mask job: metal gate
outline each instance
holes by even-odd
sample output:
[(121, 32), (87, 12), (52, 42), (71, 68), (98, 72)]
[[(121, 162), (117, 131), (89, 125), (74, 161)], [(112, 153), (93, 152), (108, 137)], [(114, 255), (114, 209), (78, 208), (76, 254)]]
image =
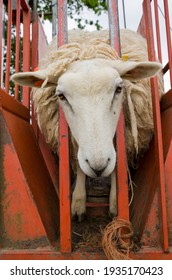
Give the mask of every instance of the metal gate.
[[(19, 88), (15, 86), (13, 98), (9, 94), (11, 31), (12, 22), (16, 27), (16, 57), (15, 72), (19, 71), (19, 61), (23, 61), (23, 72), (38, 66), (40, 45), (45, 43), (41, 25), (35, 10), (32, 14), (32, 22), (30, 15), (30, 8), (25, 0), (10, 1), (8, 3), (8, 23), (6, 59), (6, 72), (5, 79), (1, 81), (0, 100), (1, 131), (3, 136), (1, 140), (1, 197), (1, 223), (0, 228), (2, 232), (0, 259), (99, 259), (106, 258), (102, 250), (96, 250), (88, 244), (88, 248), (73, 248), (72, 229), (70, 210), (70, 196), (71, 192), (69, 163), (68, 128), (62, 111), (60, 108), (59, 125), (59, 139), (60, 143), (59, 162), (55, 161), (49, 149), (42, 138), (32, 113), (32, 128), (30, 124), (30, 104), (29, 89), (25, 87), (22, 91), (22, 99), (20, 103), (14, 99), (19, 99)], [(116, 140), (118, 161), (117, 169), (118, 187), (117, 196), (118, 218), (131, 221), (136, 235), (141, 245), (139, 252), (131, 252), (131, 258), (138, 259), (172, 259), (171, 247), (172, 239), (172, 197), (171, 186), (172, 146), (171, 142), (172, 136), (171, 120), (172, 116), (172, 88), (165, 94), (159, 105), (157, 79), (151, 79), (153, 109), (155, 133), (154, 139), (149, 150), (142, 160), (133, 180), (138, 187), (134, 189), (134, 197), (130, 208), (129, 203), (124, 132), (124, 120), (122, 112), (119, 121)], [(161, 37), (159, 18), (158, 1), (143, 0), (143, 15), (138, 30), (147, 40), (149, 60), (156, 60), (155, 49), (157, 49), (159, 61), (162, 61)], [(108, 0), (111, 44), (120, 53), (119, 35), (118, 1)], [(58, 0), (58, 45), (62, 46), (66, 42), (67, 32), (67, 0)], [(168, 6), (168, 0), (163, 0), (168, 54), (168, 60), (163, 69), (164, 74), (169, 73), (170, 81), (172, 86), (172, 60), (170, 26)], [(23, 59), (20, 53), (20, 23), (23, 23)], [(3, 1), (0, 0), (0, 24), (2, 24), (3, 16)], [(100, 205), (95, 203), (87, 203), (87, 206), (97, 210)], [(22, 199), (32, 214), (31, 219), (22, 203)], [(23, 144), (29, 140), (28, 145), (33, 147), (28, 152)], [(3, 36), (1, 27), (0, 32), (0, 44), (3, 45)], [(32, 175), (33, 167), (38, 175), (36, 180)], [(15, 131), (20, 126), (21, 134), (19, 138)], [(12, 2), (16, 2), (16, 8), (12, 9)], [(3, 60), (2, 47), (0, 53), (0, 59)], [(33, 163), (36, 155), (39, 161)], [(20, 196), (14, 204), (15, 196)], [(30, 34), (30, 23), (32, 27), (32, 34)], [(0, 67), (0, 74), (2, 71), (2, 62)], [(20, 194), (15, 191), (20, 188)]]

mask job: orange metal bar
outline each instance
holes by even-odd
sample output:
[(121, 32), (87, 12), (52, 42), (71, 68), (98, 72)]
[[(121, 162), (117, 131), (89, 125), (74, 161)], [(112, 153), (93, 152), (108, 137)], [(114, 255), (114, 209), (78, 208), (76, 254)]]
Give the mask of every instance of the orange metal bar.
[[(15, 71), (16, 73), (19, 72), (19, 68), (20, 54), (20, 0), (17, 0), (16, 3), (16, 38), (15, 55)], [(15, 97), (18, 101), (19, 88), (18, 84), (15, 84)]]
[[(155, 149), (156, 163), (158, 183), (160, 190), (160, 198), (162, 225), (162, 240), (164, 253), (168, 251), (168, 237), (167, 214), (166, 206), (165, 187), (164, 164), (162, 141), (161, 116), (160, 115), (160, 108), (158, 92), (158, 85), (156, 77), (151, 79), (152, 97), (153, 112), (154, 120), (154, 133)], [(148, 51), (149, 59), (154, 61), (156, 60), (154, 46), (154, 41), (152, 21), (152, 16), (151, 9), (150, 0), (144, 0), (143, 5), (143, 9), (145, 20), (147, 38), (148, 46)]]
[(67, 1), (65, 0), (58, 0), (58, 46), (60, 46), (66, 43), (67, 41)]
[(160, 32), (159, 21), (158, 7), (158, 3), (157, 0), (154, 0), (154, 7), (155, 15), (156, 31), (157, 42), (158, 56), (159, 60), (162, 64), (162, 59), (161, 44)]
[(146, 37), (145, 30), (145, 23), (143, 15), (142, 15), (137, 31), (139, 33), (145, 38)]
[(172, 88), (172, 55), (171, 40), (170, 25), (169, 14), (168, 1), (166, 0), (164, 0), (164, 5), (165, 21), (166, 27), (167, 43), (168, 52), (169, 66), (170, 78), (171, 86)]
[[(125, 145), (124, 124), (124, 118), (123, 113), (121, 113), (118, 124), (117, 131), (116, 145), (117, 149), (117, 180), (118, 190), (117, 194), (118, 208), (118, 216), (123, 219), (129, 220), (129, 205), (128, 188), (127, 165), (126, 154)], [(118, 2), (117, 0), (113, 1), (113, 0), (108, 2), (109, 4), (109, 19), (111, 44), (115, 49), (118, 53), (120, 56), (120, 43), (119, 30), (118, 9)]]
[[(39, 250), (25, 249), (19, 250), (21, 249), (8, 250), (4, 249), (0, 251), (0, 260), (103, 260), (107, 259), (104, 253), (102, 252), (98, 252), (92, 251), (91, 254), (89, 250), (89, 252), (83, 252), (82, 250), (74, 252), (70, 254), (65, 254), (61, 253), (58, 251), (52, 251), (51, 248), (47, 248)], [(133, 259), (140, 260), (172, 260), (172, 250), (168, 253), (164, 253), (161, 251), (157, 249), (153, 248), (152, 250), (147, 249), (147, 250), (140, 251), (135, 253), (131, 253), (130, 257)]]
[(3, 0), (0, 0), (0, 88), (2, 85), (2, 80), (1, 82), (2, 76), (2, 44), (3, 28), (3, 20), (2, 16), (3, 16), (2, 12), (3, 6)]
[[(23, 71), (29, 71), (30, 69), (30, 10), (26, 11), (23, 10)], [(30, 91), (28, 87), (23, 87), (23, 92), (22, 101), (23, 105), (24, 105), (29, 108), (30, 106)]]
[[(32, 22), (32, 70), (33, 72), (35, 68), (38, 67), (38, 17), (34, 10), (32, 17), (33, 17)], [(39, 137), (39, 131), (37, 123), (35, 117), (34, 113), (34, 109), (32, 105), (32, 127), (33, 127), (37, 140)]]
[[(61, 252), (66, 253), (70, 253), (72, 248), (71, 241), (71, 220), (70, 197), (70, 181), (69, 158), (69, 143), (68, 126), (63, 112), (61, 106), (59, 109), (59, 164), (60, 180), (59, 184), (60, 190), (60, 248)], [(58, 3), (58, 47), (66, 43), (67, 29), (66, 15), (67, 11), (67, 0), (59, 0)]]
[(32, 70), (33, 72), (35, 68), (38, 67), (38, 17), (35, 12), (34, 14), (33, 12), (32, 28)]
[(30, 8), (26, 0), (21, 0), (21, 6), (24, 12), (29, 12), (30, 10)]
[(7, 36), (7, 48), (6, 63), (6, 67), (5, 84), (5, 89), (7, 93), (9, 92), (9, 88), (10, 72), (10, 66), (11, 50), (11, 34), (12, 18), (12, 0), (9, 0), (8, 3), (8, 19)]

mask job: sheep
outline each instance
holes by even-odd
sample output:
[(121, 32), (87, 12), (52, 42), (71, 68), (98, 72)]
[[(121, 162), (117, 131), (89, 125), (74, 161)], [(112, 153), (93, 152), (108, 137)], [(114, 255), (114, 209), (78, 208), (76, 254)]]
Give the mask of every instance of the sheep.
[(124, 107), (125, 130), (127, 161), (129, 166), (134, 166), (138, 159), (148, 148), (153, 135), (153, 120), (150, 81), (149, 77), (158, 74), (159, 94), (160, 99), (163, 93), (163, 86), (161, 68), (161, 63), (148, 61), (146, 40), (137, 33), (130, 30), (120, 30), (122, 59), (120, 58), (114, 49), (110, 46), (109, 41), (108, 31), (104, 30), (100, 31), (90, 32), (75, 30), (69, 33), (69, 43), (57, 49), (56, 46), (56, 37), (49, 47), (44, 57), (40, 62), (40, 70), (35, 72), (17, 73), (12, 76), (12, 80), (18, 84), (33, 87), (33, 98), (38, 124), (47, 142), (51, 147), (53, 151), (58, 152), (58, 113), (59, 103), (62, 107), (70, 130), (71, 160), (73, 169), (76, 173), (76, 184), (72, 196), (71, 211), (73, 216), (77, 216), (79, 221), (83, 220), (86, 210), (86, 198), (85, 181), (86, 175), (90, 177), (106, 177), (111, 175), (111, 185), (109, 199), (109, 211), (112, 216), (117, 216), (116, 203), (116, 153), (113, 140), (115, 135), (118, 121), (122, 106)]

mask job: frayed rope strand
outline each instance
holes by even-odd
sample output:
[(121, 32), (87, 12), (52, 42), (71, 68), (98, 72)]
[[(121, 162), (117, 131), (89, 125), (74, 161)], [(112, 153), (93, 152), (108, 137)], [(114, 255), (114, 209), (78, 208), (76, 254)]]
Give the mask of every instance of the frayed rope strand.
[(116, 218), (114, 218), (106, 227), (103, 232), (102, 242), (102, 246), (105, 253), (108, 259), (115, 260), (128, 260), (130, 259), (129, 254), (132, 250), (134, 247), (134, 243), (132, 240), (133, 234), (133, 230), (132, 226), (130, 222), (122, 219)]

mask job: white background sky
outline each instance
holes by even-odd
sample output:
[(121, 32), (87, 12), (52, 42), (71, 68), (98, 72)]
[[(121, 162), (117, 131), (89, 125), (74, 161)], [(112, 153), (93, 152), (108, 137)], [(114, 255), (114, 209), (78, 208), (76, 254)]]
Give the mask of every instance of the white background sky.
[[(131, 29), (136, 31), (140, 21), (142, 13), (142, 4), (143, 0), (124, 0), (125, 6), (126, 18), (127, 28)], [(166, 35), (164, 18), (159, 9), (159, 13), (160, 25), (162, 39), (161, 37), (162, 48), (163, 64), (164, 65), (165, 65), (168, 59), (166, 42)], [(105, 29), (109, 28), (108, 27), (108, 17), (107, 13), (102, 13), (102, 15), (98, 18), (102, 27)], [(92, 20), (93, 18), (96, 20), (94, 13), (87, 9), (83, 9), (85, 10), (79, 15), (83, 18), (85, 19)], [(122, 0), (118, 0), (119, 10), (120, 28), (124, 28), (123, 13), (122, 4)], [(45, 30), (49, 43), (51, 40), (51, 25), (47, 23), (45, 25)], [(76, 25), (75, 21), (69, 18), (68, 21), (68, 29), (78, 28), (76, 26)], [(172, 0), (168, 0), (169, 9), (170, 17), (170, 24), (172, 27)], [(164, 14), (164, 7), (163, 0), (158, 0), (158, 3), (160, 7)], [(166, 90), (168, 89), (169, 85), (169, 80), (168, 75), (169, 74), (165, 75)], [(95, 29), (95, 27), (93, 26), (88, 26), (86, 29), (91, 31)]]

